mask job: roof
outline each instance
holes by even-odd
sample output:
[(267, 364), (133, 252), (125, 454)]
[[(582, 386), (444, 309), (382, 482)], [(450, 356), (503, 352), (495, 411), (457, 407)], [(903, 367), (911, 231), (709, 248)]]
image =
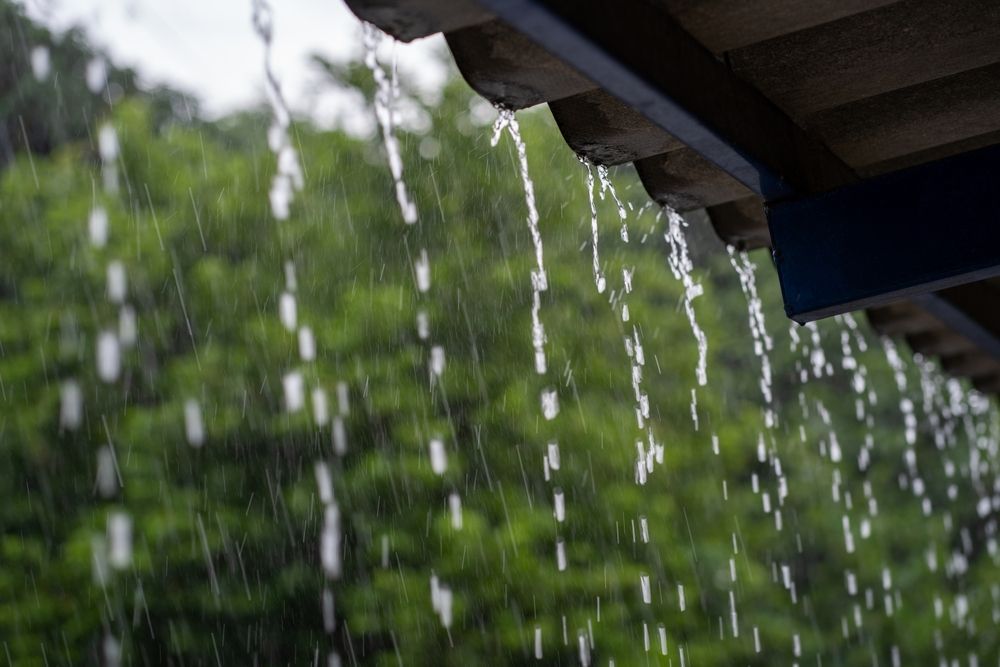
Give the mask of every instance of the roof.
[[(624, 0), (611, 4), (594, 0), (346, 0), (356, 14), (405, 42), (442, 31), (462, 75), (477, 92), (496, 104), (516, 109), (547, 103), (569, 147), (595, 164), (616, 165), (632, 162), (652, 199), (681, 211), (705, 208), (718, 235), (726, 242), (750, 249), (772, 245), (763, 202), (822, 193), (866, 179), (1000, 143), (1000, 3), (990, 0)], [(869, 322), (883, 334), (905, 337), (915, 352), (937, 356), (946, 372), (971, 379), (980, 390), (1000, 392), (1000, 281), (992, 277), (929, 293), (913, 288), (891, 303), (868, 302)]]

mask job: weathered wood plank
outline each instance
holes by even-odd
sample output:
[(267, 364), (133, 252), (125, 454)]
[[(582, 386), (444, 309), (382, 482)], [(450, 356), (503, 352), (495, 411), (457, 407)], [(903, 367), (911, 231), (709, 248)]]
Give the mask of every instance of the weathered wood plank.
[(665, 154), (636, 161), (635, 166), (643, 185), (654, 200), (682, 212), (716, 205), (749, 197), (753, 194), (749, 189), (710, 163), (693, 150), (685, 148)]
[(994, 0), (904, 0), (897, 3), (729, 52), (728, 57), (733, 70), (755, 86), (794, 118), (801, 119), (812, 113), (1000, 61), (1000, 4)]
[(922, 354), (934, 356), (950, 356), (968, 352), (975, 349), (973, 343), (963, 336), (947, 329), (943, 329), (940, 331), (924, 332), (908, 336), (907, 341), (912, 349)]
[(586, 158), (595, 164), (608, 165), (617, 165), (683, 148), (683, 144), (632, 108), (601, 89), (551, 102), (549, 106), (555, 120), (567, 144), (579, 155)]
[(876, 163), (859, 168), (859, 175), (864, 178), (891, 172), (939, 159), (942, 159), (988, 146), (1000, 143), (1000, 131), (995, 131), (954, 142), (935, 146), (935, 147)]
[(492, 102), (514, 109), (520, 109), (578, 94), (596, 88), (595, 84), (520, 32), (498, 19), (482, 24), (448, 33), (445, 36), (459, 71), (475, 91)]
[(977, 390), (985, 394), (1000, 394), (1000, 373), (980, 378), (974, 378), (972, 383)]
[(1000, 62), (928, 82), (900, 89), (810, 115), (804, 122), (805, 126), (820, 135), (832, 149), (853, 167), (860, 168), (979, 136), (1000, 130)]
[(573, 67), (755, 192), (768, 198), (827, 190), (854, 179), (854, 173), (824, 145), (803, 131), (759, 92), (738, 77), (678, 25), (663, 7), (640, 0), (610, 4), (603, 0), (480, 0), (491, 11), (546, 46), (547, 50)]
[(801, 30), (890, 4), (899, 0), (747, 0), (653, 0), (666, 8), (688, 32), (717, 55), (733, 49), (743, 47), (772, 38)]
[(986, 353), (975, 350), (941, 358), (941, 368), (947, 373), (956, 377), (976, 379), (988, 378), (1000, 374), (1000, 362)]
[(930, 332), (941, 332), (947, 330), (944, 324), (939, 320), (910, 302), (903, 301), (876, 307), (868, 308), (866, 312), (870, 324), (880, 335), (891, 336), (912, 335)]
[(757, 197), (749, 197), (709, 207), (707, 212), (717, 235), (726, 243), (748, 251), (771, 246), (770, 234), (763, 208), (763, 202)]
[(361, 19), (375, 25), (398, 40), (406, 42), (440, 32), (452, 31), (490, 20), (493, 16), (474, 0), (407, 0), (403, 2), (396, 0), (344, 0), (349, 8)]

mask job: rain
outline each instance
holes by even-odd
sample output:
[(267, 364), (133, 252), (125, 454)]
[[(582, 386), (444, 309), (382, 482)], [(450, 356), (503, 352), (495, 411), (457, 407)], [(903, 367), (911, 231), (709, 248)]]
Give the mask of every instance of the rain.
[[(244, 107), (219, 116), (203, 111), (197, 96), (136, 74), (85, 31), (64, 31), (4, 0), (8, 57), (23, 100), (63, 109), (46, 122), (13, 123), (0, 165), (0, 453), (1, 523), (0, 654), (12, 664), (801, 665), (993, 664), (999, 650), (1000, 413), (995, 401), (898, 339), (880, 336), (859, 313), (786, 326), (779, 285), (766, 252), (724, 245), (700, 211), (685, 213), (649, 201), (633, 168), (591, 163), (568, 148), (548, 110), (494, 107), (469, 87), (442, 49), (424, 56), (352, 16), (350, 55), (301, 59), (312, 86), (347, 106), (323, 122), (305, 108), (282, 52), (291, 7), (254, 0), (229, 7), (229, 29), (246, 33), (257, 67)], [(428, 57), (445, 75), (429, 88), (415, 72)]]

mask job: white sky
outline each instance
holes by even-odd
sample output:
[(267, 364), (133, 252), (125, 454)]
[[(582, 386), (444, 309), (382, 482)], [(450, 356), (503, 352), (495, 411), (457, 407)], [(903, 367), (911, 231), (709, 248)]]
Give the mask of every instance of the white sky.
[[(263, 48), (251, 25), (251, 0), (21, 0), (29, 15), (59, 32), (73, 26), (82, 26), (94, 45), (106, 51), (115, 64), (134, 67), (144, 83), (166, 83), (198, 97), (207, 116), (215, 117), (264, 99)], [(341, 0), (271, 0), (274, 26), (273, 62), (290, 106), (295, 112), (307, 114), (323, 126), (339, 121), (361, 132), (368, 119), (359, 118), (356, 98), (344, 93), (313, 85), (316, 77), (308, 63), (309, 54), (318, 53), (338, 61), (361, 57), (360, 23)], [(430, 90), (440, 85), (446, 74), (430, 53), (442, 45), (441, 35), (396, 46), (400, 72)]]

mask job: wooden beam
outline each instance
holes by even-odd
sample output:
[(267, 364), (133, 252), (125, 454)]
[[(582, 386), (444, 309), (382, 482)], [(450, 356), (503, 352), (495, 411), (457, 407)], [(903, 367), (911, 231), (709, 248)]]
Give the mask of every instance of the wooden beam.
[(1000, 359), (1000, 310), (997, 306), (1000, 301), (1000, 289), (996, 278), (971, 284), (962, 285), (943, 290), (937, 293), (918, 296), (915, 300), (922, 308), (947, 324), (951, 329), (960, 333), (996, 359)]
[(616, 3), (613, 7), (603, 0), (479, 0), (488, 9), (549, 51), (751, 190), (767, 199), (787, 196), (795, 192), (819, 192), (853, 180), (855, 174), (827, 148), (796, 125), (760, 93), (737, 76), (678, 25), (663, 6), (637, 0)]
[(914, 351), (931, 356), (951, 356), (968, 352), (975, 349), (974, 344), (965, 337), (943, 327), (941, 331), (923, 332), (906, 337), (907, 342)]
[(684, 146), (677, 139), (649, 121), (641, 114), (603, 90), (596, 90), (550, 102), (549, 107), (566, 143), (578, 154), (596, 165), (617, 165), (679, 149)]
[(905, 301), (901, 301), (867, 309), (866, 313), (870, 324), (881, 335), (894, 337), (939, 332), (946, 330), (945, 326), (942, 322), (912, 303)]
[(474, 0), (407, 0), (403, 2), (396, 0), (344, 0), (349, 8), (362, 20), (373, 24), (400, 41), (407, 42), (443, 31), (451, 31), (484, 22), (491, 19), (492, 15)]
[(946, 356), (941, 359), (941, 367), (947, 374), (959, 377), (975, 379), (991, 377), (1000, 374), (1000, 363), (994, 357), (979, 351), (971, 351), (952, 356)]
[(772, 38), (819, 25), (896, 2), (896, 0), (748, 0), (657, 0), (675, 17), (685, 30), (718, 55), (733, 49), (747, 46)]
[(637, 161), (635, 167), (646, 190), (654, 200), (682, 212), (711, 206), (749, 197), (753, 194), (748, 188), (717, 168), (696, 152), (686, 147), (669, 153)]
[(973, 384), (974, 388), (983, 393), (990, 394), (1000, 394), (1000, 372), (985, 377), (973, 378)]
[(1000, 131), (1000, 62), (950, 76), (896, 90), (813, 114), (804, 120), (805, 127), (814, 131), (839, 155), (853, 167), (860, 168), (933, 149), (950, 144)]
[(971, 137), (959, 141), (937, 145), (932, 148), (875, 163), (859, 168), (859, 172), (862, 177), (869, 177), (903, 169), (939, 159), (950, 157), (1000, 143), (1000, 130)]
[(1000, 61), (1000, 4), (994, 0), (905, 0), (887, 6), (730, 52), (728, 58), (733, 70), (755, 86), (794, 118), (802, 119), (809, 114)]
[(726, 243), (748, 251), (771, 246), (771, 240), (764, 210), (764, 203), (757, 197), (748, 197), (708, 207), (707, 212), (716, 234)]
[(491, 102), (513, 109), (522, 109), (594, 89), (596, 85), (564, 62), (552, 55), (537, 42), (500, 20), (493, 21), (448, 33), (445, 36), (459, 71), (473, 89)]

